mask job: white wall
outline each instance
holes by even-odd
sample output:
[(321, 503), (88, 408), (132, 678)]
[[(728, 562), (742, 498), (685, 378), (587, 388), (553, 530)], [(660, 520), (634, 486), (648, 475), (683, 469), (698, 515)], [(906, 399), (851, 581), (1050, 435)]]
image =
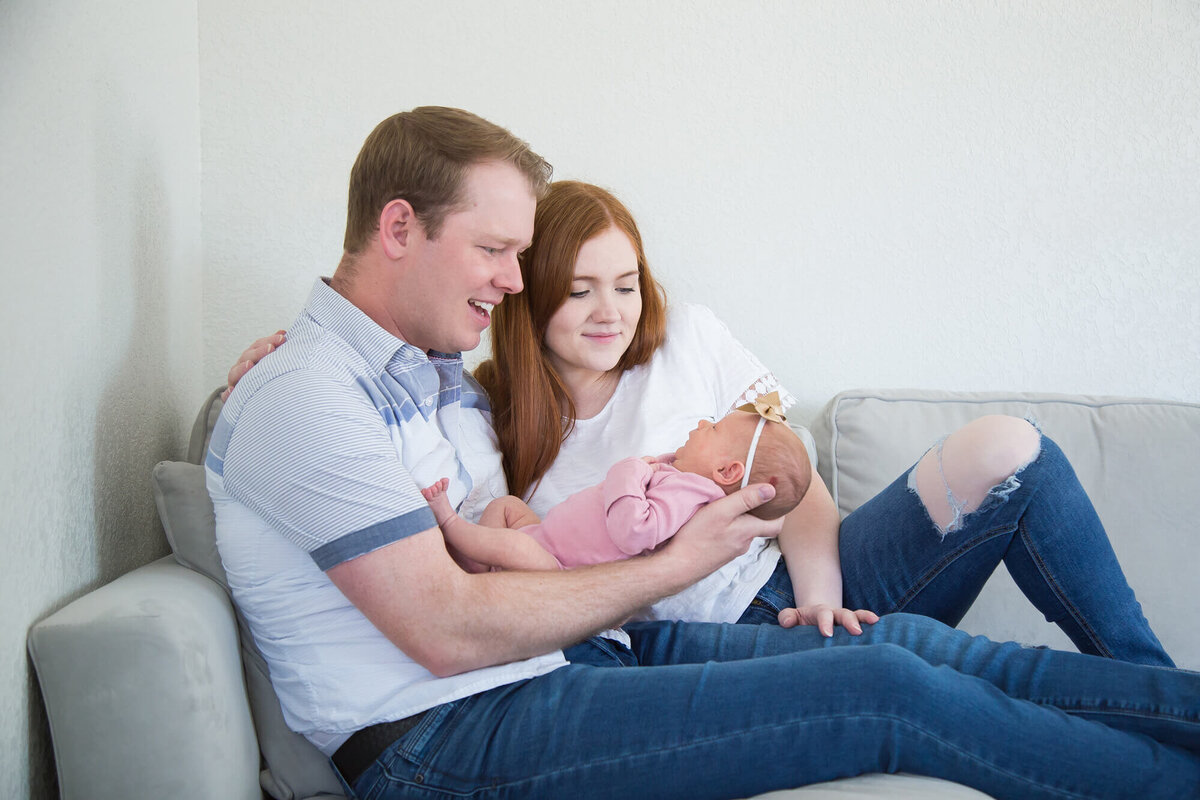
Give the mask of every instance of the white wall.
[(213, 0), (201, 4), (201, 99), (204, 135), (205, 379), (216, 383), (244, 344), (291, 321), (316, 273), (330, 273), (340, 253), (346, 179), (354, 155), (371, 126), (394, 111), (429, 102), (467, 107), (513, 129), (556, 164), (557, 175), (607, 184), (631, 206), (644, 229), (652, 265), (675, 299), (708, 302), (797, 394), (805, 417), (839, 389), (857, 386), (915, 386), (958, 389), (999, 388), (1200, 398), (1200, 5), (1191, 0), (1032, 3), (884, 2), (643, 2), (254, 3)]
[(0, 263), (3, 269), (0, 416), (0, 538), (4, 551), (0, 584), (0, 798), (53, 797), (55, 782), (45, 717), (24, 646), (29, 625), (86, 591), (167, 551), (149, 489), (150, 469), (159, 459), (181, 457), (187, 420), (200, 402), (199, 128), (197, 94), (197, 29), (195, 4), (135, 0), (90, 2), (7, 0), (0, 7)]

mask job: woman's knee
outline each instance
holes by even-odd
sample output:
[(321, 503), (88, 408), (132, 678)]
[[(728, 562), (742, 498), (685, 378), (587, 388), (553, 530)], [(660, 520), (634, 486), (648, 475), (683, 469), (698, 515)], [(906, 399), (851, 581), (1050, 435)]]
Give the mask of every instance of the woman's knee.
[(990, 415), (975, 419), (952, 434), (926, 454), (917, 465), (914, 475), (916, 491), (936, 524), (944, 531), (953, 530), (963, 515), (978, 509), (995, 487), (1003, 484), (1038, 457), (1041, 447), (1041, 435), (1031, 423), (1020, 418), (1002, 415)]

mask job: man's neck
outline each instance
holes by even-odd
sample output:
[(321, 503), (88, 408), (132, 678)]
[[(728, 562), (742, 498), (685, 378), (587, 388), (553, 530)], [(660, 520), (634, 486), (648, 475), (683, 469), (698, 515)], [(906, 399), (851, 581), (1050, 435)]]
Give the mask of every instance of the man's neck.
[(381, 299), (388, 297), (386, 287), (373, 285), (371, 276), (380, 274), (378, 270), (371, 269), (370, 264), (363, 262), (367, 255), (345, 253), (329, 283), (330, 288), (337, 292), (383, 329), (394, 336), (406, 342), (410, 341), (403, 333), (393, 316), (389, 314)]

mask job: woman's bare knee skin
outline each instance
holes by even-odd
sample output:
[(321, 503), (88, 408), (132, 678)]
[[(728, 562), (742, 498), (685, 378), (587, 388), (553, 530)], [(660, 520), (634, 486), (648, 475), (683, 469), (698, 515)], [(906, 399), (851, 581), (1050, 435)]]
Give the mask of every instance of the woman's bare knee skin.
[(1003, 483), (1035, 459), (1040, 451), (1040, 435), (1031, 423), (1014, 416), (991, 415), (974, 420), (953, 433), (923, 456), (915, 469), (914, 482), (916, 491), (939, 530), (946, 532), (954, 530), (963, 516), (979, 508), (993, 488)]

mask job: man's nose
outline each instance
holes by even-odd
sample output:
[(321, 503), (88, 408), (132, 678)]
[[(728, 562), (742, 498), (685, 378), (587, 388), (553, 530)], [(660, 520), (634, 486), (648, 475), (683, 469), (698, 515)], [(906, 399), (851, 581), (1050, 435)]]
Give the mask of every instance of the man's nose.
[(519, 293), (523, 288), (523, 283), (518, 256), (514, 253), (511, 257), (506, 259), (502, 269), (493, 282), (498, 288), (507, 293)]

